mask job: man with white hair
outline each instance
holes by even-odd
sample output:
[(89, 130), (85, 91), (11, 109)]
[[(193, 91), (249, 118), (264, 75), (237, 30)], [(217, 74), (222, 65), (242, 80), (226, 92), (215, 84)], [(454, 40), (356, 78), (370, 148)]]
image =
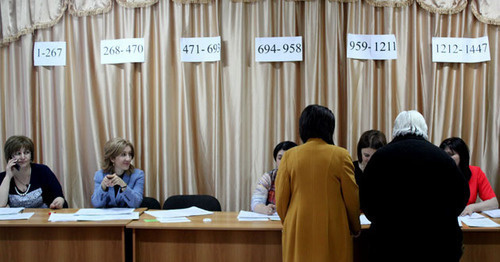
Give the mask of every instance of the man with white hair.
[(363, 211), (372, 223), (369, 230), (370, 248), (370, 257), (375, 261), (459, 261), (462, 254), (462, 233), (457, 221), (457, 217), (466, 205), (469, 195), (469, 189), (464, 177), (448, 155), (427, 140), (427, 126), (423, 117), (418, 111), (402, 111), (395, 120), (393, 132), (393, 140), (374, 154), (365, 169), (365, 181), (360, 189), (360, 199)]

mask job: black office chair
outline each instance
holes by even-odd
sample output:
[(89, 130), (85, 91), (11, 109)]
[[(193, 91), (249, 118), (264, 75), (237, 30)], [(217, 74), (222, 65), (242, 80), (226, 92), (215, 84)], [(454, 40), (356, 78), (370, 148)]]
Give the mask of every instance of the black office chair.
[(145, 207), (149, 209), (161, 209), (161, 205), (159, 201), (154, 198), (150, 197), (143, 197), (142, 203), (141, 203), (140, 207)]
[(193, 206), (210, 211), (221, 211), (221, 206), (219, 201), (215, 197), (208, 195), (175, 195), (167, 198), (163, 205), (163, 209), (177, 209), (188, 208)]

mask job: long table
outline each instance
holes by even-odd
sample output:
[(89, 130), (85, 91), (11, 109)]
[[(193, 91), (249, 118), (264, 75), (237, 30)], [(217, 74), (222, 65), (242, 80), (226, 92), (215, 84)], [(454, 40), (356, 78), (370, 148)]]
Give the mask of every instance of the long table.
[[(133, 229), (134, 262), (183, 261), (211, 262), (216, 261), (281, 261), (281, 234), (282, 226), (280, 221), (252, 222), (241, 222), (237, 220), (237, 212), (215, 212), (213, 215), (190, 217), (191, 222), (185, 223), (171, 223), (145, 222), (155, 218), (147, 214), (143, 214), (138, 221), (130, 222), (127, 227)], [(471, 261), (496, 262), (500, 261), (500, 228), (473, 228), (463, 225), (465, 251), (462, 261), (467, 262)], [(368, 246), (367, 230), (369, 226), (363, 224), (361, 237), (354, 239), (354, 261), (366, 261)], [(203, 222), (203, 218), (210, 218), (212, 222)], [(492, 219), (496, 222), (500, 224), (500, 219)]]
[[(215, 212), (213, 215), (190, 217), (191, 223), (170, 223), (146, 222), (155, 217), (143, 213), (138, 221), (121, 220), (94, 222), (48, 222), (50, 209), (25, 209), (25, 212), (36, 212), (29, 220), (0, 221), (0, 261), (45, 261), (49, 262), (68, 261), (74, 262), (85, 261), (126, 261), (131, 259), (136, 262), (151, 261), (258, 261), (281, 261), (281, 221), (252, 222), (237, 221), (237, 212)], [(465, 251), (462, 261), (500, 262), (500, 228), (473, 228), (463, 225)], [(354, 261), (366, 261), (368, 241), (366, 232), (367, 226), (363, 226), (363, 231), (360, 237), (354, 240)], [(55, 212), (74, 213), (78, 209), (63, 209)], [(126, 250), (125, 245), (131, 238), (133, 246)], [(210, 218), (212, 222), (203, 222), (203, 218)], [(126, 234), (126, 230), (133, 232), (130, 237)], [(496, 222), (500, 224), (500, 219), (492, 219)], [(130, 256), (126, 256), (126, 251), (130, 251)]]
[(28, 220), (22, 220), (0, 221), (0, 261), (19, 262), (33, 261), (64, 262), (70, 261), (73, 262), (104, 261), (109, 262), (116, 261), (125, 262), (125, 227), (131, 220), (122, 220), (91, 222), (48, 222), (49, 212), (68, 213), (74, 213), (79, 209), (63, 209), (55, 211), (48, 209), (25, 209), (24, 212), (34, 212), (35, 214)]

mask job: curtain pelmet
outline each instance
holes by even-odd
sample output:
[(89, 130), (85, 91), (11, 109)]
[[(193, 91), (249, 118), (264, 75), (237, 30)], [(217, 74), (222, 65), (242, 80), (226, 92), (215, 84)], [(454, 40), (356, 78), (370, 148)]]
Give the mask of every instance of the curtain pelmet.
[(471, 0), (471, 9), (475, 17), (480, 21), (487, 24), (500, 25), (500, 1), (494, 0)]
[(369, 4), (378, 7), (401, 7), (408, 6), (413, 4), (414, 0), (364, 0)]
[(4, 45), (8, 43), (16, 40), (23, 35), (32, 33), (32, 32), (37, 29), (47, 28), (57, 24), (65, 12), (67, 7), (66, 1), (62, 0), (55, 1), (49, 0), (30, 1), (26, 0), (16, 1), (18, 0), (12, 0), (8, 1), (1, 1), (0, 4), (0, 45)]
[(148, 7), (158, 3), (159, 0), (116, 0), (119, 5), (129, 8), (139, 8)]
[(69, 10), (70, 14), (77, 16), (91, 16), (110, 12), (113, 6), (113, 0), (95, 0), (91, 1), (85, 0), (68, 0), (69, 4)]
[(467, 0), (416, 0), (422, 8), (432, 13), (447, 14), (455, 14), (460, 12), (464, 10), (468, 4)]

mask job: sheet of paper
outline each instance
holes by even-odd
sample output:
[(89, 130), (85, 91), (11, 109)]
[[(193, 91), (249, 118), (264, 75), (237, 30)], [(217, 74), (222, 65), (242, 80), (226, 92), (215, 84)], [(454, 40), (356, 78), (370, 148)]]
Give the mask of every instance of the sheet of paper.
[(51, 213), (49, 217), (48, 221), (53, 222), (64, 222), (73, 221), (77, 221), (77, 215), (76, 217), (74, 213)]
[(371, 223), (371, 221), (367, 218), (365, 214), (361, 214), (360, 217), (360, 224), (363, 225), (370, 225)]
[(157, 220), (162, 223), (175, 223), (188, 222), (192, 222), (186, 217), (161, 217), (157, 219)]
[(486, 217), (478, 213), (475, 212), (470, 215), (462, 216), (461, 217), (469, 219), (482, 219)]
[(120, 214), (100, 215), (80, 215), (76, 216), (78, 222), (79, 221), (98, 221), (119, 220), (135, 220), (139, 219), (139, 212), (133, 212), (129, 214)]
[(484, 211), (482, 212), (493, 218), (500, 218), (500, 209), (493, 209), (495, 210), (490, 210)]
[(78, 211), (74, 214), (78, 216), (82, 215), (91, 216), (112, 215), (126, 214), (130, 214), (134, 212), (134, 208), (83, 208), (78, 210)]
[(0, 216), (0, 220), (27, 220), (31, 218), (31, 215), (32, 217), (34, 213), (18, 213), (16, 214), (4, 215)]
[(272, 215), (267, 215), (254, 212), (247, 211), (241, 210), (238, 215), (238, 217), (237, 217), (239, 221), (269, 221), (267, 220), (279, 221), (280, 219), (278, 214), (276, 213), (275, 213)]
[(164, 210), (158, 211), (145, 211), (145, 213), (153, 216), (157, 218), (162, 218), (183, 217), (195, 216), (206, 215), (210, 215), (214, 213), (194, 206), (193, 207), (181, 209)]
[(7, 215), (20, 213), (23, 209), (24, 211), (24, 207), (21, 207), (17, 208), (0, 208), (0, 215)]
[(471, 227), (500, 227), (500, 225), (491, 220), (492, 219), (486, 218), (478, 219), (462, 217), (458, 217), (459, 221), (460, 221)]

